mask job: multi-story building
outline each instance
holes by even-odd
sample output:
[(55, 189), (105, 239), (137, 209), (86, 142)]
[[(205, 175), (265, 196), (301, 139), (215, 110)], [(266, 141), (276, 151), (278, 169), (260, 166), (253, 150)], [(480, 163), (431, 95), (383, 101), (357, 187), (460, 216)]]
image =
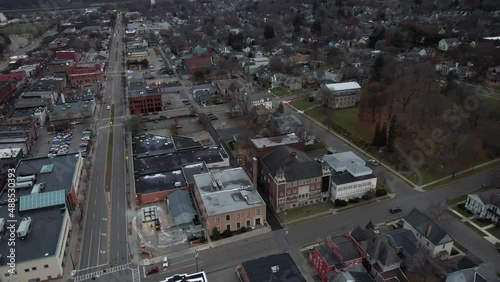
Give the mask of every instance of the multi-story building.
[(69, 70), (68, 74), (68, 78), (70, 83), (72, 87), (87, 87), (93, 85), (91, 84), (99, 83), (103, 81), (103, 72), (102, 68), (99, 64), (91, 63), (86, 64), (77, 64), (76, 66)]
[(368, 192), (376, 190), (377, 178), (373, 173), (371, 169), (366, 166), (366, 162), (350, 151), (328, 155), (324, 155), (323, 160), (331, 167), (331, 200), (334, 201), (338, 199), (341, 200), (347, 200), (355, 198), (360, 198)]
[(492, 223), (498, 223), (500, 220), (500, 189), (494, 189), (490, 190), (484, 191), (472, 194), (469, 194), (466, 202), (465, 207), (479, 218), (491, 220)]
[(330, 169), (326, 162), (321, 163), (308, 157), (305, 153), (286, 146), (281, 146), (261, 159), (261, 165), (260, 174), (261, 178), (266, 184), (270, 202), (276, 212), (280, 212), (297, 207), (320, 202), (328, 200), (328, 196), (330, 183)]
[(71, 50), (66, 50), (64, 51), (56, 51), (55, 56), (56, 59), (61, 60), (71, 60), (76, 63), (77, 63), (80, 61), (81, 57), (81, 53), (77, 51)]
[(141, 60), (145, 58), (149, 55), (148, 50), (147, 48), (135, 48), (131, 49), (128, 49), (127, 52), (127, 59), (130, 60)]
[(160, 89), (150, 89), (136, 90), (132, 90), (127, 92), (128, 98), (128, 103), (131, 116), (132, 115), (139, 115), (162, 111), (163, 109), (162, 94)]
[(323, 244), (313, 248), (311, 255), (311, 262), (317, 273), (323, 282), (328, 282), (330, 275), (344, 271), (348, 268), (355, 265), (361, 264), (365, 255), (358, 243), (349, 235), (344, 236), (334, 237), (327, 237)]
[(202, 71), (211, 70), (214, 66), (214, 64), (212, 56), (212, 52), (211, 48), (204, 48), (200, 46), (196, 46), (195, 48), (190, 48), (189, 53), (182, 57), (184, 64), (187, 69), (193, 73), (197, 71)]
[(12, 72), (4, 74), (0, 74), (0, 82), (4, 82), (12, 80), (17, 81), (23, 81), (26, 77), (26, 73), (21, 71), (19, 72)]
[(426, 215), (417, 209), (415, 207), (403, 220), (403, 228), (412, 231), (419, 242), (419, 246), (426, 249), (431, 258), (439, 257), (441, 259), (446, 259), (451, 253), (454, 243), (454, 239), (435, 222)]
[(53, 60), (49, 63), (48, 68), (49, 72), (56, 73), (69, 73), (71, 69), (77, 64), (73, 61), (68, 59), (56, 59), (54, 60)]
[(208, 173), (200, 174), (194, 176), (194, 191), (196, 200), (205, 226), (209, 234), (212, 235), (213, 229), (218, 229), (221, 233), (226, 230), (235, 231), (242, 227), (253, 228), (267, 224), (266, 219), (266, 206), (264, 201), (261, 197), (243, 169), (240, 167), (217, 171), (213, 171)]
[(361, 86), (356, 82), (346, 82), (340, 83), (326, 84), (322, 86), (322, 94), (323, 105), (327, 106), (334, 109), (347, 108), (351, 107), (355, 107), (360, 100), (361, 94)]
[(65, 121), (75, 121), (90, 118), (94, 115), (96, 109), (95, 100), (84, 100), (80, 101), (62, 104), (58, 104), (54, 105), (52, 109), (48, 113), (49, 120), (53, 123)]

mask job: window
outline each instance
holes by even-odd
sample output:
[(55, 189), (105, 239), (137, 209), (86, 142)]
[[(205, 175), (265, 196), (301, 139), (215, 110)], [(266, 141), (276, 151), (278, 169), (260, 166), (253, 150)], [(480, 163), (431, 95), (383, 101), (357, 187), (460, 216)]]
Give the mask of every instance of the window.
[(221, 217), (217, 216), (215, 221), (217, 224), (220, 223), (220, 218)]
[(38, 269), (36, 267), (32, 267), (32, 271), (36, 271)]
[(44, 268), (49, 268), (49, 265), (44, 265)]
[(246, 215), (247, 218), (250, 217), (250, 211), (248, 211), (247, 210)]
[(260, 215), (260, 209), (256, 209), (256, 214), (257, 216)]
[[(241, 226), (240, 222), (237, 222), (237, 229), (240, 229), (241, 227)], [(443, 245), (443, 247), (444, 247), (444, 246)]]
[(230, 214), (226, 215), (226, 221), (230, 221), (230, 215), (228, 215)]
[(216, 228), (220, 233), (220, 226), (216, 226)]
[(229, 224), (226, 225), (226, 230), (231, 230), (231, 225)]
[(27, 272), (31, 271), (28, 269), (23, 270), (26, 272)]
[(240, 217), (240, 213), (238, 212), (236, 215), (236, 219), (238, 219), (239, 221)]
[(247, 220), (246, 225), (246, 227), (250, 227), (250, 220)]

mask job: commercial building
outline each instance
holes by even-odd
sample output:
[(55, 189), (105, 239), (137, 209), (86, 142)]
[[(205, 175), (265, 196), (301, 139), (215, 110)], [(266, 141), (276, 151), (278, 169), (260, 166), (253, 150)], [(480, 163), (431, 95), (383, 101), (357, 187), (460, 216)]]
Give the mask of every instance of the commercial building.
[(149, 53), (147, 48), (135, 48), (131, 49), (128, 49), (127, 52), (127, 59), (130, 60), (140, 60), (144, 59), (148, 57)]
[(281, 253), (243, 262), (242, 264), (238, 266), (236, 273), (242, 282), (256, 282), (269, 281), (292, 282), (304, 282), (306, 281), (304, 277), (290, 255), (287, 253)]
[(403, 228), (412, 231), (419, 242), (421, 247), (425, 248), (427, 250), (430, 257), (435, 258), (446, 259), (451, 253), (454, 243), (454, 239), (435, 222), (426, 215), (415, 208), (403, 219)]
[(129, 109), (131, 115), (139, 115), (157, 112), (159, 112), (163, 110), (162, 94), (160, 89), (149, 88), (147, 87), (141, 90), (131, 90), (127, 92)]
[(267, 188), (270, 202), (276, 212), (281, 212), (290, 209), (320, 202), (328, 200), (330, 184), (330, 169), (326, 162), (321, 163), (308, 157), (305, 153), (286, 146), (281, 146), (261, 159), (261, 166), (260, 175)]
[(173, 276), (165, 278), (166, 279), (159, 281), (162, 282), (208, 282), (208, 280), (205, 272), (203, 271), (191, 274), (177, 274)]
[(361, 94), (361, 86), (356, 82), (346, 82), (340, 83), (326, 84), (322, 86), (323, 93), (323, 97), (322, 97), (324, 105), (334, 109), (339, 109), (344, 108), (355, 107), (360, 100)]
[(211, 236), (215, 227), (221, 233), (226, 230), (235, 231), (243, 227), (250, 228), (258, 227), (267, 224), (266, 219), (266, 206), (264, 201), (254, 187), (248, 176), (241, 167), (233, 168), (201, 174), (194, 175), (194, 193), (205, 227)]
[(375, 191), (377, 183), (377, 177), (374, 175), (372, 170), (366, 166), (366, 162), (353, 153), (349, 151), (345, 152), (328, 155), (323, 155), (323, 161), (329, 165), (331, 169), (331, 200), (334, 201), (338, 199), (341, 200), (347, 200), (356, 198), (360, 198), (367, 193), (371, 191)]
[(72, 50), (66, 50), (64, 51), (56, 51), (55, 54), (55, 58), (58, 60), (72, 60), (73, 62), (77, 63), (80, 61), (81, 57), (82, 56), (80, 52)]
[(94, 115), (96, 109), (95, 100), (84, 100), (82, 101), (73, 102), (62, 104), (58, 104), (54, 105), (52, 109), (48, 113), (49, 120), (53, 123), (67, 121), (71, 122), (85, 119), (90, 118)]
[(101, 65), (96, 63), (88, 63), (84, 64), (78, 64), (69, 70), (68, 75), (68, 79), (71, 86), (75, 88), (80, 87), (87, 87), (92, 85), (103, 81), (103, 71)]
[(12, 80), (17, 81), (23, 81), (26, 77), (26, 73), (21, 71), (22, 72), (12, 72), (4, 74), (0, 74), (0, 82), (4, 82)]

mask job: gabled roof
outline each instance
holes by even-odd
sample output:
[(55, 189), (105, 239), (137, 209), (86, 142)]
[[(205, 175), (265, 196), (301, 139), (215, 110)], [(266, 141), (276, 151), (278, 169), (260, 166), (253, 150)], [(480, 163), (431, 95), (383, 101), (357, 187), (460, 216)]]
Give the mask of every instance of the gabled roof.
[(170, 209), (172, 218), (176, 225), (180, 225), (190, 223), (193, 219), (196, 213), (192, 205), (192, 202), (188, 191), (182, 190), (178, 190), (168, 195), (168, 202)]
[(410, 225), (422, 235), (422, 236), (427, 238), (432, 244), (437, 245), (441, 245), (450, 242), (454, 241), (452, 237), (437, 224), (426, 215), (419, 211), (418, 209), (414, 208), (403, 220)]
[(326, 242), (316, 247), (315, 248), (321, 256), (328, 266), (334, 266), (338, 269), (342, 269), (348, 266), (344, 263), (362, 257), (363, 255), (358, 248), (356, 243), (354, 239), (350, 237), (346, 236), (340, 236), (338, 237), (331, 237), (326, 239), (335, 245), (338, 249), (338, 254), (334, 252), (332, 248), (328, 246)]
[(287, 146), (281, 146), (261, 159), (261, 163), (265, 166), (272, 176), (275, 176), (277, 171), (281, 168), (283, 170), (285, 178), (287, 182), (322, 176), (322, 169), (321, 164), (314, 160), (312, 160), (303, 152)]
[(500, 208), (500, 189), (491, 189), (493, 190), (488, 190), (473, 194), (468, 194), (471, 196), (475, 196), (485, 205), (492, 205), (498, 208)]
[(419, 245), (418, 241), (413, 233), (409, 230), (401, 228), (402, 229), (395, 229), (384, 234), (395, 248), (402, 248), (406, 252), (411, 255), (415, 254), (418, 249), (418, 245)]
[(445, 282), (496, 282), (500, 280), (496, 276), (496, 272), (492, 264), (485, 263), (476, 267), (460, 270), (449, 274)]

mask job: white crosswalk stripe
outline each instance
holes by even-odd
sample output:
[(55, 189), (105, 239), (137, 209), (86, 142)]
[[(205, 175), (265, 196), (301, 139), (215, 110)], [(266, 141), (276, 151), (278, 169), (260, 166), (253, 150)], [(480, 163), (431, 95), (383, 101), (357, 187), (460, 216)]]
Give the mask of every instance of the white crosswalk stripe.
[[(77, 282), (89, 280), (93, 278), (94, 277), (101, 277), (101, 276), (117, 272), (128, 269), (129, 268), (129, 264), (125, 264), (123, 265), (117, 266), (103, 270), (98, 271), (91, 273), (79, 276), (73, 278), (74, 282)], [(132, 268), (133, 277), (134, 276), (134, 272)], [(140, 281), (140, 277), (139, 280), (137, 281)]]
[(138, 267), (132, 269), (132, 276), (133, 282), (140, 282), (141, 280), (139, 268), (139, 266), (136, 266)]

